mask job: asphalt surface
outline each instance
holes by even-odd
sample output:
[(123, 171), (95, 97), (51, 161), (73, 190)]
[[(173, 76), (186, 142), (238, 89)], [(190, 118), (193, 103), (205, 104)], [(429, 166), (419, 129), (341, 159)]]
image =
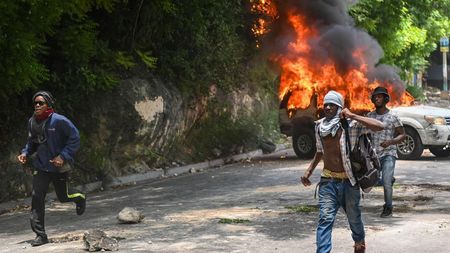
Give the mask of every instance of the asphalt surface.
[[(0, 215), (0, 252), (85, 252), (82, 238), (85, 231), (99, 228), (119, 241), (119, 252), (311, 252), (315, 252), (315, 231), (318, 213), (313, 187), (304, 188), (298, 181), (310, 161), (296, 159), (292, 150), (284, 150), (277, 153), (199, 172), (162, 179), (139, 182), (134, 185), (88, 194), (86, 214), (77, 217), (73, 204), (63, 204), (50, 198), (47, 204), (46, 228), (51, 243), (38, 247), (32, 247), (28, 244), (35, 236), (29, 226), (29, 207), (25, 207)], [(366, 230), (367, 252), (409, 252), (413, 253), (446, 252), (450, 235), (450, 158), (437, 159), (428, 153), (422, 159), (415, 161), (398, 161), (395, 175), (397, 179), (394, 189), (394, 216), (386, 219), (379, 218), (383, 202), (383, 193), (380, 187), (365, 195), (361, 203)], [(333, 235), (333, 252), (353, 252), (353, 243), (345, 216), (341, 210), (334, 226)], [(116, 216), (125, 207), (132, 207), (142, 211), (145, 217), (141, 223), (132, 225), (118, 224)], [(312, 177), (313, 182), (318, 182), (320, 165)]]

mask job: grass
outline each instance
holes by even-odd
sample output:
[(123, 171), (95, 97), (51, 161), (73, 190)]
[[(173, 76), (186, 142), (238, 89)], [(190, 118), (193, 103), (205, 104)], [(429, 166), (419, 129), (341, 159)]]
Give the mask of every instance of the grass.
[(246, 219), (242, 219), (236, 218), (235, 219), (229, 218), (221, 218), (218, 223), (225, 224), (237, 224), (246, 223), (250, 223), (250, 220)]
[(298, 205), (294, 206), (286, 206), (285, 208), (293, 212), (298, 213), (309, 213), (318, 211), (320, 209), (316, 206), (306, 205)]
[[(399, 189), (403, 186), (402, 185), (395, 183), (393, 185), (393, 189)], [(381, 189), (383, 189), (383, 185), (377, 185), (374, 187)]]

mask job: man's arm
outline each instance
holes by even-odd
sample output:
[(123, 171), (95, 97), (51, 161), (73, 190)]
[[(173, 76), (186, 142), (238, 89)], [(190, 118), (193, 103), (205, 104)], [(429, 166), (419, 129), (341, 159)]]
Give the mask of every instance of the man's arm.
[(310, 186), (311, 184), (311, 180), (310, 182), (309, 178), (312, 174), (314, 170), (320, 161), (321, 161), (323, 154), (322, 152), (316, 152), (315, 155), (308, 168), (304, 173), (305, 174), (301, 177), (301, 181), (304, 186)]
[(66, 118), (59, 121), (59, 128), (64, 134), (67, 138), (65, 145), (61, 151), (60, 154), (50, 160), (51, 163), (56, 167), (62, 167), (66, 162), (73, 163), (73, 158), (76, 152), (80, 146), (80, 138), (78, 129), (74, 125), (71, 121)]
[(405, 131), (403, 126), (400, 126), (395, 128), (395, 133), (396, 137), (392, 139), (384, 141), (379, 145), (383, 147), (384, 148), (385, 148), (391, 145), (395, 145), (403, 141), (406, 137)]
[(341, 117), (346, 117), (361, 123), (363, 125), (369, 129), (373, 131), (379, 131), (384, 130), (385, 127), (383, 123), (380, 121), (372, 118), (361, 116), (351, 112), (348, 108), (344, 108), (341, 113)]

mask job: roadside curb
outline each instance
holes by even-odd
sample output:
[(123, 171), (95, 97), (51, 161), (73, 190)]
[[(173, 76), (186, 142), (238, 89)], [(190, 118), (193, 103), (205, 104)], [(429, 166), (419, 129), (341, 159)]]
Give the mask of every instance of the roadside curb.
[[(73, 187), (86, 193), (90, 193), (98, 190), (114, 188), (149, 180), (156, 180), (169, 177), (173, 177), (184, 174), (193, 173), (203, 170), (217, 167), (228, 164), (235, 163), (243, 160), (260, 157), (265, 155), (261, 149), (257, 149), (246, 153), (240, 154), (218, 159), (177, 167), (173, 167), (165, 169), (158, 169), (150, 171), (144, 173), (134, 174), (114, 178), (111, 182), (106, 184), (100, 181), (93, 182), (86, 184)], [(0, 215), (7, 213), (11, 210), (24, 206), (30, 205), (31, 201), (31, 197), (0, 203)], [(277, 144), (275, 149), (272, 153), (287, 149), (286, 145), (282, 144)], [(46, 194), (50, 198), (56, 198), (56, 194), (53, 192)]]
[[(119, 177), (114, 179), (111, 183), (106, 185), (106, 187), (117, 187), (125, 185), (132, 183), (136, 183), (142, 181), (158, 179), (176, 176), (189, 173), (194, 173), (202, 170), (221, 166), (226, 164), (235, 163), (247, 159), (259, 157), (264, 155), (263, 151), (260, 149), (252, 151), (246, 153), (235, 155), (229, 157), (212, 160), (178, 167), (173, 167), (165, 169), (159, 169), (139, 174), (135, 174)], [(92, 189), (97, 190), (101, 188), (101, 182), (90, 183), (90, 184), (76, 187), (79, 189), (87, 192)], [(282, 150), (287, 147), (283, 144), (278, 144), (274, 152)], [(97, 186), (100, 184), (100, 187)]]

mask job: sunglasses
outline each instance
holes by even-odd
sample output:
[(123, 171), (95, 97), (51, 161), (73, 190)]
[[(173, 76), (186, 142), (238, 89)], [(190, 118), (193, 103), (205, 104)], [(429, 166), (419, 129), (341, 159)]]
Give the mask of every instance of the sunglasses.
[(37, 105), (42, 106), (46, 104), (46, 102), (42, 101), (34, 101), (33, 105), (34, 104), (35, 107)]

